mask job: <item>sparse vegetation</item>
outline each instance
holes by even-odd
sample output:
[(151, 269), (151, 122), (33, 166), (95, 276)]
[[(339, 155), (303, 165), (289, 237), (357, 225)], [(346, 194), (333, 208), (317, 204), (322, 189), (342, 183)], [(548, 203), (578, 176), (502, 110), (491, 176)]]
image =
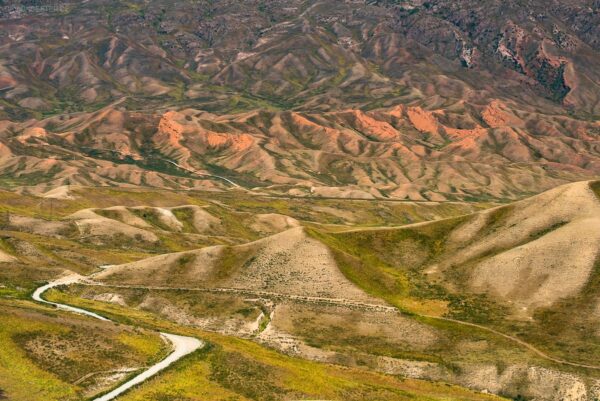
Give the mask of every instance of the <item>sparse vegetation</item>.
[[(14, 215), (0, 237), (0, 250), (18, 259), (17, 263), (5, 264), (0, 275), (0, 308), (32, 305), (27, 301), (34, 287), (61, 274), (64, 268), (87, 275), (97, 270), (97, 266), (135, 261), (157, 253), (185, 250), (154, 267), (153, 286), (226, 287), (243, 272), (268, 269), (267, 292), (285, 290), (280, 268), (288, 263), (308, 263), (305, 274), (319, 274), (321, 259), (296, 261), (285, 248), (268, 257), (270, 240), (244, 245), (278, 230), (257, 225), (256, 214), (270, 218), (270, 213), (295, 217), (310, 236), (298, 244), (319, 240), (328, 247), (341, 271), (354, 285), (338, 296), (316, 288), (314, 293), (351, 298), (357, 286), (375, 298), (359, 302), (377, 303), (380, 297), (403, 311), (398, 315), (334, 303), (250, 292), (216, 292), (75, 285), (49, 290), (45, 298), (98, 312), (119, 322), (114, 331), (90, 340), (73, 322), (56, 331), (41, 326), (10, 337), (28, 363), (49, 371), (73, 398), (52, 396), (48, 399), (80, 400), (102, 377), (93, 375), (73, 386), (81, 377), (74, 372), (90, 372), (94, 366), (107, 373), (118, 365), (147, 365), (165, 355), (161, 343), (149, 330), (167, 330), (208, 340), (208, 346), (124, 396), (124, 400), (158, 399), (277, 400), (282, 398), (379, 399), (434, 399), (451, 394), (457, 399), (481, 399), (467, 390), (419, 381), (401, 380), (371, 372), (386, 358), (432, 364), (442, 369), (452, 381), (476, 364), (499, 366), (535, 365), (595, 378), (592, 372), (551, 362), (499, 335), (438, 317), (478, 323), (524, 340), (557, 358), (592, 363), (600, 354), (584, 333), (593, 332), (595, 323), (589, 321), (597, 291), (594, 274), (581, 294), (536, 311), (532, 321), (511, 319), (511, 310), (493, 296), (470, 292), (466, 288), (470, 266), (512, 248), (508, 244), (442, 271), (444, 280), (432, 279), (425, 270), (441, 262), (465, 245), (450, 241), (448, 236), (476, 221), (465, 212), (482, 209), (483, 205), (396, 203), (353, 200), (349, 209), (339, 200), (272, 199), (230, 194), (178, 193), (163, 196), (163, 192), (101, 189), (115, 201), (124, 200), (129, 192), (136, 194), (127, 202), (150, 227), (145, 229), (158, 235), (160, 241), (150, 250), (125, 236), (109, 236), (99, 242), (84, 231), (70, 229), (59, 220), (79, 207), (94, 208), (100, 216), (126, 223), (121, 214), (107, 208), (111, 203), (80, 192), (75, 200), (55, 200), (53, 219), (35, 217), (33, 201), (26, 197), (7, 197), (7, 209)], [(268, 336), (287, 335), (346, 368), (291, 358), (248, 341), (231, 338), (232, 334), (279, 348)], [(476, 233), (482, 237), (497, 235), (511, 225), (514, 205), (491, 210)], [(567, 218), (532, 231), (516, 246), (539, 240), (571, 224)], [(206, 205), (201, 211), (213, 219), (202, 235), (196, 231), (193, 210), (179, 205)], [(162, 221), (156, 210), (144, 205), (172, 208), (174, 217), (181, 225), (181, 233)], [(190, 249), (222, 243), (206, 261)], [(433, 224), (380, 228), (372, 226), (386, 221), (388, 226), (436, 218)], [(47, 324), (64, 313), (35, 306), (46, 313)], [(10, 399), (14, 385), (0, 379), (0, 386)], [(93, 351), (73, 357), (68, 350), (91, 347)], [(127, 284), (126, 276), (114, 276), (113, 284)], [(85, 318), (72, 317), (74, 322), (86, 322)]]
[[(6, 390), (6, 397), (12, 400), (21, 401), (43, 398), (49, 400), (81, 400), (88, 391), (97, 392), (98, 383), (91, 381), (74, 384), (78, 379), (88, 374), (97, 372), (100, 376), (112, 370), (127, 367), (140, 368), (154, 360), (162, 358), (165, 354), (164, 343), (157, 335), (141, 329), (133, 330), (110, 325), (94, 324), (70, 314), (63, 316), (52, 313), (28, 303), (15, 303), (0, 300), (0, 317), (3, 323), (0, 327), (0, 337), (2, 344), (0, 351), (0, 382)], [(89, 336), (91, 330), (95, 335)]]
[(138, 325), (164, 330), (169, 330), (199, 337), (209, 342), (209, 346), (202, 349), (151, 381), (123, 396), (124, 401), (145, 400), (150, 396), (159, 399), (222, 400), (234, 398), (242, 400), (257, 399), (262, 400), (279, 399), (284, 394), (291, 396), (359, 401), (367, 399), (405, 400), (412, 399), (433, 400), (451, 397), (458, 400), (489, 400), (500, 399), (495, 396), (480, 394), (449, 385), (409, 379), (401, 379), (357, 369), (350, 369), (303, 360), (286, 356), (249, 341), (178, 326), (150, 315), (119, 306), (78, 299), (65, 294), (54, 293), (50, 298), (100, 312), (118, 321), (127, 322), (134, 316)]
[[(410, 312), (414, 306), (421, 311), (435, 312), (444, 311), (443, 301), (448, 301), (446, 292), (439, 286), (431, 285), (423, 276), (421, 269), (426, 265), (433, 263), (443, 252), (445, 237), (451, 229), (456, 227), (464, 221), (461, 217), (442, 221), (438, 224), (404, 229), (366, 230), (343, 233), (326, 233), (312, 229), (309, 234), (322, 241), (330, 247), (343, 273), (353, 282), (374, 296), (384, 299), (403, 310)], [(411, 298), (418, 300), (418, 302), (411, 302)]]

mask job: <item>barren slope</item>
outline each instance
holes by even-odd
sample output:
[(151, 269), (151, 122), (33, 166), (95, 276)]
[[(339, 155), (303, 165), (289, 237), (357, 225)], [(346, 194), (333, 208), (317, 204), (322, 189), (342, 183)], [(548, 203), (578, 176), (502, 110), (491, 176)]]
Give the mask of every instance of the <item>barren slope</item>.
[(163, 255), (128, 264), (111, 267), (96, 275), (93, 279), (112, 284), (177, 288), (231, 288), (271, 292), (281, 294), (313, 297), (342, 298), (358, 301), (379, 302), (368, 296), (349, 281), (342, 275), (328, 249), (322, 244), (306, 235), (303, 228), (299, 227), (248, 244), (231, 247), (211, 247), (189, 252)]

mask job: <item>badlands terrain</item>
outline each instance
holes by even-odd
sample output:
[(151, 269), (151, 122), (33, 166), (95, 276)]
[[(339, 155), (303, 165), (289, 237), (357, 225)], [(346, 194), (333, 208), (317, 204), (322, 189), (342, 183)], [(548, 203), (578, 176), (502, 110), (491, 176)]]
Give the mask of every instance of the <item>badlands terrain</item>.
[(599, 0), (92, 0), (82, 1), (0, 0), (0, 400), (31, 401), (293, 401), (484, 400), (595, 401), (600, 399), (600, 8)]
[(568, 182), (593, 179), (600, 174), (599, 114), (600, 110), (600, 16), (597, 0), (482, 0), (372, 0), (239, 0), (125, 1), (95, 0), (76, 2), (4, 0), (0, 4), (0, 184), (18, 192), (39, 194), (62, 185), (122, 185), (174, 189), (222, 189), (237, 185), (265, 193), (293, 196), (427, 200), (506, 201), (529, 196)]

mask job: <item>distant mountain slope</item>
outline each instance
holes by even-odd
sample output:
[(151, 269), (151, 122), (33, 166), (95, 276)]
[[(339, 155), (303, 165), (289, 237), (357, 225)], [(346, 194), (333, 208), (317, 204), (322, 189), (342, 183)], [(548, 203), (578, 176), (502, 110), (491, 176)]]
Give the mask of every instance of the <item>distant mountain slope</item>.
[(162, 114), (129, 112), (115, 106), (98, 111), (23, 123), (7, 123), (0, 135), (0, 183), (18, 189), (44, 193), (51, 188), (70, 184), (93, 185), (133, 185), (175, 189), (186, 188), (222, 189), (240, 185), (247, 188), (260, 187), (264, 191), (297, 196), (410, 199), (415, 200), (507, 200), (542, 191), (569, 181), (600, 176), (600, 126), (597, 122), (583, 121), (568, 117), (516, 110), (514, 105), (493, 101), (477, 107), (458, 102), (450, 108), (424, 109), (418, 106), (399, 106), (371, 111), (347, 110), (323, 113), (257, 111), (240, 114), (220, 116), (192, 109), (166, 112)]
[(462, 98), (474, 104), (489, 98), (514, 98), (525, 104), (550, 107), (553, 101), (591, 114), (598, 113), (599, 79), (595, 66), (599, 59), (598, 5), (596, 1), (502, 1), (498, 0), (374, 1), (290, 0), (206, 1), (112, 1), (66, 2), (5, 0), (0, 11), (1, 45), (0, 85), (5, 115), (19, 119), (36, 112), (62, 112), (97, 106), (127, 96), (149, 99), (137, 105), (193, 102), (211, 111), (228, 112), (237, 108), (276, 107), (326, 110), (380, 104), (402, 98), (404, 102), (437, 96), (442, 105), (446, 98)]
[[(134, 185), (167, 188), (225, 188), (231, 186), (223, 177), (245, 187), (268, 187), (275, 192), (333, 197), (389, 197), (432, 200), (489, 198), (511, 199), (537, 193), (560, 184), (599, 176), (600, 80), (596, 66), (600, 64), (599, 6), (597, 1), (436, 0), (384, 1), (283, 0), (213, 1), (100, 1), (61, 3), (6, 0), (0, 8), (0, 185), (18, 189), (29, 186), (37, 193), (68, 183), (92, 185)], [(201, 171), (204, 177), (176, 167), (173, 163)]]

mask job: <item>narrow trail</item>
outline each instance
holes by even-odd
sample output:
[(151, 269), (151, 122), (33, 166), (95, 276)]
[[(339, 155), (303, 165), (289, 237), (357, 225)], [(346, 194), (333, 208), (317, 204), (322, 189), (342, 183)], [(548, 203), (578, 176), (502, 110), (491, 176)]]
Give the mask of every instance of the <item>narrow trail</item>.
[(224, 181), (236, 188), (243, 188), (242, 186), (225, 177), (217, 175), (205, 173), (202, 173), (192, 169), (183, 166), (173, 161), (166, 159), (161, 159), (161, 160), (171, 164), (183, 170), (196, 175), (212, 178), (216, 178)]
[[(205, 343), (195, 338), (160, 332), (160, 336), (168, 343), (172, 345), (173, 351), (164, 359), (153, 365), (143, 372), (108, 393), (94, 399), (93, 401), (108, 401), (113, 400), (133, 387), (147, 380), (180, 359), (204, 346)], [(35, 290), (32, 297), (35, 301), (54, 306), (59, 309), (88, 316), (103, 321), (110, 321), (109, 319), (87, 310), (58, 303), (48, 301), (42, 298), (43, 293), (49, 289), (61, 285), (65, 285), (78, 283), (83, 277), (78, 275), (71, 275), (51, 282)]]
[[(176, 167), (189, 173), (200, 177), (216, 179), (224, 181), (233, 187), (241, 189), (247, 189), (242, 186), (236, 183), (230, 179), (223, 176), (207, 173), (200, 172), (196, 170), (183, 166), (171, 160), (160, 157), (153, 157), (156, 159), (170, 164)], [(109, 149), (96, 148), (84, 146), (80, 146), (79, 149), (89, 149), (87, 150), (106, 152), (123, 157), (131, 156), (115, 150)], [(78, 156), (83, 156), (79, 153), (71, 151), (68, 152)], [(45, 141), (42, 142), (49, 147), (54, 146)], [(85, 157), (94, 158), (89, 155), (83, 155)], [(69, 150), (67, 149), (60, 149), (63, 150)]]
[[(154, 158), (170, 164), (178, 168), (187, 172), (201, 177), (210, 178), (215, 178), (226, 182), (235, 188), (245, 189), (242, 186), (227, 178), (222, 176), (213, 174), (200, 172), (190, 168), (181, 165), (171, 160), (160, 157), (154, 157)], [(115, 150), (107, 149), (100, 149), (82, 146), (81, 145), (80, 149), (88, 149), (90, 150), (110, 152), (111, 153), (116, 154), (122, 157), (130, 156)]]
[(596, 370), (600, 370), (600, 365), (590, 365), (567, 361), (559, 358), (554, 357), (540, 350), (531, 344), (511, 335), (499, 331), (488, 327), (477, 324), (449, 318), (426, 315), (418, 315), (416, 316), (450, 322), (467, 326), (480, 329), (505, 338), (514, 342), (545, 359), (555, 363), (577, 367)]
[[(235, 288), (195, 288), (173, 287), (147, 286), (123, 285), (117, 285), (86, 281), (83, 281), (78, 284), (89, 286), (95, 286), (113, 288), (136, 289), (140, 289), (164, 291), (172, 290), (201, 292), (210, 293), (230, 293), (243, 295), (263, 297), (278, 300), (288, 300), (298, 302), (316, 303), (322, 305), (328, 305), (341, 306), (366, 311), (371, 311), (389, 313), (402, 313), (398, 308), (384, 304), (372, 304), (348, 299), (305, 296), (275, 293), (266, 291), (241, 289)], [(591, 365), (567, 361), (559, 358), (554, 357), (540, 350), (533, 345), (522, 340), (516, 337), (482, 325), (449, 318), (436, 316), (419, 314), (413, 313), (414, 316), (429, 319), (448, 322), (479, 329), (505, 338), (534, 353), (540, 357), (549, 361), (559, 364), (588, 369), (600, 370), (600, 365)]]
[(360, 310), (368, 310), (377, 312), (394, 313), (398, 313), (398, 309), (394, 307), (383, 304), (371, 304), (359, 301), (346, 299), (306, 296), (288, 294), (284, 294), (266, 291), (234, 288), (197, 288), (175, 287), (153, 286), (145, 286), (108, 284), (92, 281), (80, 281), (78, 284), (89, 286), (129, 289), (140, 289), (162, 291), (177, 291), (175, 290), (209, 293), (227, 293), (248, 296), (268, 298), (274, 300), (287, 300), (291, 301), (313, 303), (323, 305), (343, 306)]

